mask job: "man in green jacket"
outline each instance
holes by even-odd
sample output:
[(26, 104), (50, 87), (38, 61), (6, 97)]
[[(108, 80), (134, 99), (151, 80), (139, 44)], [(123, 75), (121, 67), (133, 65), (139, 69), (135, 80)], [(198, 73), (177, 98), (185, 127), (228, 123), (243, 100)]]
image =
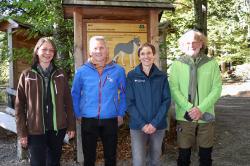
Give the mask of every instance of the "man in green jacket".
[(189, 166), (190, 164), (191, 148), (196, 142), (199, 147), (200, 166), (212, 166), (212, 160), (211, 156), (212, 152), (214, 136), (214, 123), (215, 119), (214, 106), (217, 101), (220, 97), (222, 88), (222, 85), (219, 67), (215, 59), (207, 57), (204, 53), (207, 41), (205, 36), (201, 32), (194, 30), (188, 30), (179, 40), (179, 47), (184, 54), (172, 64), (171, 68), (169, 81), (172, 97), (176, 104), (175, 109), (176, 109), (177, 131), (177, 141), (179, 149), (179, 154), (177, 162), (177, 166)]

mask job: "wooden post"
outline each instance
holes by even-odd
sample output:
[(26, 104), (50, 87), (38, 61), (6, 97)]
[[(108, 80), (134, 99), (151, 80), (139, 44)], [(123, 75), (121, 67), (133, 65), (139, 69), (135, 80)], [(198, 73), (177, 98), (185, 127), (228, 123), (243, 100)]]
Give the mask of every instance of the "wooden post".
[[(9, 64), (9, 87), (10, 89), (14, 89), (14, 80), (13, 57), (13, 46), (12, 31), (12, 27), (8, 27), (7, 31), (8, 45), (8, 54), (10, 59)], [(20, 160), (26, 159), (27, 157), (27, 150), (24, 150), (21, 145), (19, 140), (17, 137), (17, 158)], [(9, 94), (8, 97), (8, 104), (10, 107), (13, 103), (12, 102), (12, 99)]]
[[(167, 73), (167, 53), (166, 42), (166, 38), (167, 34), (165, 28), (164, 28), (160, 31), (158, 32), (160, 32), (159, 35), (159, 51), (160, 59), (159, 57), (160, 61), (160, 65), (163, 72)], [(162, 56), (161, 58), (161, 54), (163, 54)]]
[(14, 75), (13, 68), (13, 48), (12, 33), (12, 29), (10, 26), (7, 30), (8, 42), (8, 53), (10, 58), (9, 65), (9, 88), (14, 88), (14, 78), (13, 73)]
[(156, 55), (155, 64), (161, 69), (160, 63), (159, 52), (159, 40), (158, 23), (158, 17), (159, 11), (157, 10), (152, 10), (152, 8), (149, 12), (149, 39), (151, 43), (155, 46), (156, 50)]
[(74, 20), (74, 50), (75, 66), (75, 70), (83, 64), (83, 43), (82, 36), (83, 28), (82, 23), (83, 19), (81, 13), (80, 14), (80, 9), (76, 8), (75, 9), (73, 14)]
[[(83, 63), (83, 43), (82, 36), (83, 28), (82, 23), (83, 19), (80, 10), (81, 9), (75, 8), (73, 13), (74, 27), (74, 50), (75, 66), (75, 70), (80, 67)], [(82, 163), (83, 163), (84, 159), (82, 148), (82, 144), (81, 129), (81, 123), (77, 122), (76, 121), (77, 144), (77, 162)]]

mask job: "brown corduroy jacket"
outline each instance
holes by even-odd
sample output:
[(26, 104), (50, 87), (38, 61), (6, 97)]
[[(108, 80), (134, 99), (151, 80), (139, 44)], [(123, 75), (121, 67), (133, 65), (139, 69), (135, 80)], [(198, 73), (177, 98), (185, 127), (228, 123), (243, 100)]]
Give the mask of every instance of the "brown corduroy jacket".
[[(44, 134), (45, 130), (43, 106), (43, 89), (44, 87), (42, 77), (36, 70), (35, 68), (30, 68), (23, 71), (20, 77), (17, 89), (15, 104), (16, 115), (17, 135), (20, 137), (25, 137), (29, 135), (33, 135)], [(51, 75), (50, 87), (52, 99), (53, 109), (53, 126), (55, 131), (62, 129), (67, 128), (67, 131), (75, 131), (75, 120), (73, 112), (72, 104), (72, 100), (70, 92), (70, 89), (68, 85), (68, 81), (63, 71), (63, 70), (55, 68)]]

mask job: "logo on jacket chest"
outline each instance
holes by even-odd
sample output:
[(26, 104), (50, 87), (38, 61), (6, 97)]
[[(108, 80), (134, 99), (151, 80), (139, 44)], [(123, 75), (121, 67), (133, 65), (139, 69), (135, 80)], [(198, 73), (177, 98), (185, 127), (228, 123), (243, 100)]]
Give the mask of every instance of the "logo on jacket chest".
[(144, 83), (146, 81), (142, 79), (135, 79), (134, 82), (139, 83)]
[(109, 76), (106, 77), (106, 78), (109, 82), (113, 82), (113, 79)]

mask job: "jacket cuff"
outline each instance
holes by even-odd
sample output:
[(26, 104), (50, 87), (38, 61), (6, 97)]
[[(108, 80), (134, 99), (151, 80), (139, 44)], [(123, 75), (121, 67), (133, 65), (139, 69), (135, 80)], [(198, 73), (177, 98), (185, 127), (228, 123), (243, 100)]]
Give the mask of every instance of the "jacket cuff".
[(189, 101), (187, 105), (185, 108), (186, 111), (191, 110), (189, 109), (193, 108), (193, 106)]

